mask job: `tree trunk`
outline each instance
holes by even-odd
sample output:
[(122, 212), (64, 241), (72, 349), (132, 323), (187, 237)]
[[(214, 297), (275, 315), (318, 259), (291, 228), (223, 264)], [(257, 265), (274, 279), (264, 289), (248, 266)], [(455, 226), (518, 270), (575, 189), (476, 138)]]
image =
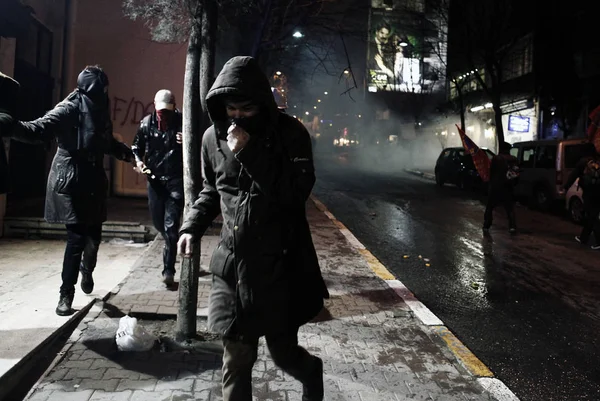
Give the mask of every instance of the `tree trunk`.
[(270, 20), (273, 0), (266, 0), (265, 11), (263, 16), (259, 27), (256, 31), (254, 42), (251, 55), (256, 59), (260, 58), (261, 52), (261, 48), (265, 33), (267, 27)]
[(500, 105), (500, 100), (501, 98), (499, 92), (493, 98), (493, 105), (495, 124), (495, 128), (498, 147), (497, 150), (501, 149), (499, 145), (505, 141), (502, 119), (502, 111)]
[(213, 83), (215, 72), (216, 47), (218, 14), (218, 8), (215, 0), (205, 0), (202, 15), (201, 51), (200, 66), (200, 96), (202, 108), (202, 121), (201, 134), (209, 127), (210, 123), (206, 101), (206, 96)]
[[(200, 133), (201, 115), (199, 90), (200, 52), (200, 44), (201, 36), (200, 27), (197, 23), (192, 26), (190, 34), (186, 59), (184, 82), (183, 109), (183, 149), (185, 217), (199, 193), (200, 183), (200, 143), (201, 137)], [(196, 243), (194, 247), (194, 252), (192, 258), (182, 258), (179, 288), (179, 306), (177, 318), (176, 340), (193, 339), (196, 335), (196, 319), (198, 286), (200, 244)]]

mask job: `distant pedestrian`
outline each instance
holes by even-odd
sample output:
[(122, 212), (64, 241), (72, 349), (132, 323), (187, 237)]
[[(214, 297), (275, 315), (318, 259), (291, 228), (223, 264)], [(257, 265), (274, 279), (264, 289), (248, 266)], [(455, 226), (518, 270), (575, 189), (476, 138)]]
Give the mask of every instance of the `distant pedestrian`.
[(176, 109), (175, 99), (171, 91), (163, 89), (156, 93), (154, 101), (155, 111), (143, 118), (133, 142), (132, 150), (136, 160), (137, 172), (146, 173), (148, 178), (148, 193), (149, 207), (154, 227), (160, 232), (165, 241), (163, 253), (163, 268), (162, 275), (163, 281), (168, 287), (174, 283), (175, 269), (180, 222), (184, 204), (183, 191), (182, 120), (182, 114)]
[(496, 206), (501, 205), (503, 206), (507, 214), (509, 222), (509, 231), (516, 234), (516, 219), (514, 207), (515, 203), (514, 188), (519, 180), (519, 174), (518, 159), (509, 153), (512, 147), (509, 143), (501, 142), (499, 154), (494, 156), (491, 161), (488, 199), (484, 216), (484, 223), (483, 228), (484, 232), (488, 232), (492, 225), (493, 219), (493, 212)]
[(113, 137), (112, 125), (110, 117), (108, 91), (108, 77), (99, 66), (88, 66), (79, 74), (76, 89), (62, 101), (42, 117), (30, 122), (19, 122), (15, 128), (22, 136), (27, 133), (56, 139), (58, 147), (52, 163), (48, 178), (46, 194), (45, 217), (46, 222), (66, 224), (67, 240), (63, 263), (59, 302), (55, 312), (59, 315), (63, 316), (73, 314), (72, 305), (79, 271), (82, 275), (81, 288), (84, 293), (89, 294), (93, 291), (94, 285), (92, 274), (96, 265), (98, 251), (101, 240), (102, 224), (107, 218), (106, 198), (108, 193), (108, 183), (103, 162), (105, 153), (124, 161), (133, 162), (134, 158), (130, 148)]
[(596, 244), (590, 247), (595, 250), (600, 250), (600, 151), (591, 143), (586, 145), (584, 155), (573, 170), (564, 186), (566, 192), (578, 180), (578, 184), (583, 193), (582, 195), (584, 211), (584, 218), (583, 227), (580, 235), (575, 237), (576, 241), (582, 244), (587, 244), (591, 235), (594, 234)]

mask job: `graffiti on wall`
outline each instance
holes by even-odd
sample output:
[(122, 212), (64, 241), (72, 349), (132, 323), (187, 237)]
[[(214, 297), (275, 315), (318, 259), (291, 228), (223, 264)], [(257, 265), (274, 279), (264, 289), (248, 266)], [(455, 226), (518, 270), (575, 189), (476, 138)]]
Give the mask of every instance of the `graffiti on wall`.
[(114, 96), (111, 102), (111, 109), (112, 119), (115, 124), (119, 124), (121, 126), (128, 124), (138, 125), (141, 119), (148, 114), (153, 111), (153, 102), (151, 101), (145, 104), (144, 102), (133, 97), (126, 99)]

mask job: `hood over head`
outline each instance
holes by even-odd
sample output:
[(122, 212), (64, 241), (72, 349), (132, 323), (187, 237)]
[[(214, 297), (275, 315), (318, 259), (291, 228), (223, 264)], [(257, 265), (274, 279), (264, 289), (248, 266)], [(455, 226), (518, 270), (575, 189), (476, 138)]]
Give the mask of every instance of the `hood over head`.
[(260, 113), (267, 113), (266, 116), (270, 122), (274, 122), (277, 115), (278, 111), (268, 78), (263, 72), (254, 58), (247, 56), (236, 56), (226, 62), (208, 93), (206, 100), (209, 114), (212, 121), (217, 125), (222, 125), (228, 122), (225, 100), (229, 97), (237, 98), (241, 100), (251, 100), (260, 105), (261, 109)]
[[(98, 106), (108, 100), (108, 89), (109, 83), (108, 78), (102, 69), (96, 66), (87, 66), (79, 75), (77, 81), (77, 87), (80, 93), (90, 99), (95, 106)], [(99, 103), (101, 104), (94, 104)]]

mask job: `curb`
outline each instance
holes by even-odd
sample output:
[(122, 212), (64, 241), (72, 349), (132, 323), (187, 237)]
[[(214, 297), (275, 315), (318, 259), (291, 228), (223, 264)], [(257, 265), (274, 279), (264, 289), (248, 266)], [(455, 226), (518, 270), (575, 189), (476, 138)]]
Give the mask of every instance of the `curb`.
[[(479, 384), (499, 401), (519, 401), (518, 397), (501, 381), (495, 378), (491, 370), (472, 353), (444, 324), (441, 320), (414, 296), (406, 286), (402, 283), (354, 236), (350, 230), (333, 215), (321, 201), (311, 194), (311, 199), (317, 208), (325, 214), (338, 228), (348, 241), (365, 259), (371, 270), (391, 288), (409, 307), (415, 315), (425, 325), (431, 327), (436, 334), (441, 338), (460, 364), (477, 379)], [(418, 173), (422, 176), (427, 173), (405, 170), (414, 174)]]
[[(87, 328), (87, 324), (100, 316), (103, 309), (103, 305), (119, 292), (125, 282), (131, 273), (130, 272), (123, 280), (101, 298), (94, 299), (74, 315), (58, 329), (55, 331), (23, 359), (23, 360), (40, 348), (42, 344), (51, 344), (54, 340), (49, 340), (58, 338), (65, 333), (65, 329), (71, 325), (79, 318), (79, 321), (64, 345), (54, 358), (50, 364), (32, 386), (23, 399), (25, 400), (32, 395), (47, 376), (62, 360), (68, 350), (77, 342), (82, 332), (78, 329), (83, 323)], [(156, 243), (156, 236), (154, 240), (149, 243), (147, 247), (132, 265), (131, 271), (135, 268), (141, 266), (147, 254)], [(92, 311), (97, 302), (101, 304), (100, 309)]]
[[(61, 343), (61, 338), (71, 331), (64, 345), (60, 347), (62, 349), (70, 343), (70, 338), (77, 328), (85, 319), (91, 309), (99, 299), (95, 298), (75, 313), (62, 325), (54, 331), (40, 343), (29, 352), (16, 364), (0, 378), (0, 383), (8, 382), (8, 385), (2, 385), (0, 392), (0, 399), (11, 394), (15, 391), (19, 391), (18, 387), (20, 381), (28, 378), (28, 375), (34, 372), (39, 363), (48, 355), (52, 355), (52, 348)], [(44, 370), (32, 386), (28, 391), (24, 399), (38, 386), (41, 381), (55, 365), (56, 358), (62, 358), (62, 351), (60, 351), (51, 361), (48, 368)]]
[(405, 169), (405, 171), (409, 173), (414, 175), (419, 176), (426, 179), (435, 181), (435, 174), (424, 172), (417, 170)]
[[(92, 311), (96, 301), (106, 302), (100, 299), (96, 299), (87, 311), (86, 317), (84, 315), (78, 325), (74, 329), (64, 345), (44, 372), (27, 393), (23, 399), (26, 400), (33, 395), (39, 386), (55, 367), (60, 364), (65, 357), (67, 353), (80, 338), (83, 332), (87, 327), (88, 324), (98, 318), (102, 313), (103, 308), (101, 305), (99, 309)], [(84, 327), (80, 329), (83, 325)]]

